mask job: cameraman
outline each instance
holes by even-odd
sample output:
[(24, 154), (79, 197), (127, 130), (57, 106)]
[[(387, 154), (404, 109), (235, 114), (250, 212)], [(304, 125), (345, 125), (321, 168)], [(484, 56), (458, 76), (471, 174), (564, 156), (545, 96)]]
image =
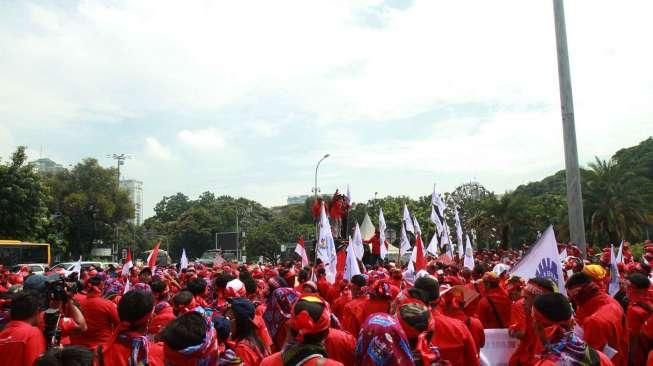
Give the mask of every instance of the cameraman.
[[(62, 275), (52, 275), (47, 277), (41, 276), (44, 281), (42, 288), (46, 298), (47, 309), (40, 313), (38, 325), (46, 335), (46, 341), (49, 347), (70, 344), (69, 335), (87, 331), (87, 326), (86, 321), (81, 311), (72, 299), (72, 295), (69, 291), (69, 288)], [(35, 284), (35, 290), (40, 289), (40, 284)]]
[(30, 293), (19, 293), (12, 299), (10, 307), (10, 314), (11, 320), (5, 329), (0, 334), (0, 360), (2, 360), (4, 366), (12, 366), (33, 365), (35, 360), (46, 350), (46, 343), (43, 333), (36, 326), (39, 316), (39, 299)]

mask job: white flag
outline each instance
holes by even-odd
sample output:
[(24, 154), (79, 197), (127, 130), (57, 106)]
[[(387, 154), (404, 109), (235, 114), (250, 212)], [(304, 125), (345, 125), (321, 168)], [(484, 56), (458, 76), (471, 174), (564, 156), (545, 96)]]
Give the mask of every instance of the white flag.
[(188, 267), (188, 259), (185, 250), (185, 248), (183, 248), (182, 251), (182, 253), (180, 261), (180, 269), (184, 269)]
[(375, 232), (375, 228), (368, 213), (366, 212), (361, 225), (360, 226), (361, 233), (363, 241), (364, 240), (369, 240), (374, 236)]
[(426, 252), (431, 254), (435, 256), (439, 256), (440, 254), (440, 250), (438, 246), (437, 233), (435, 231), (426, 249)]
[(385, 232), (386, 228), (386, 224), (383, 213), (382, 209), (380, 207), (379, 212), (379, 233), (380, 251), (380, 255), (381, 259), (385, 259), (387, 255), (388, 251), (388, 249), (385, 242), (386, 242), (386, 237)]
[(617, 255), (616, 258), (617, 263), (624, 263), (623, 254), (622, 249), (623, 251), (623, 245), (624, 241), (622, 240), (618, 249)]
[(347, 201), (348, 205), (352, 206), (352, 198), (349, 183), (347, 186), (347, 191), (346, 195), (347, 197)]
[(358, 265), (357, 256), (356, 251), (353, 244), (353, 240), (350, 236), (349, 244), (347, 248), (347, 255), (346, 259), (345, 268), (344, 278), (350, 281), (352, 277), (360, 273), (360, 269)]
[(566, 295), (562, 266), (559, 256), (553, 226), (549, 226), (527, 254), (512, 268), (511, 275), (516, 275), (527, 280), (535, 277), (544, 278), (549, 278), (557, 284), (559, 292)]
[(464, 268), (468, 268), (472, 270), (474, 269), (475, 263), (474, 257), (473, 250), (469, 236), (470, 235), (466, 235), (466, 246), (463, 264)]
[(415, 235), (420, 234), (421, 234), (421, 229), (416, 217), (417, 216), (413, 216), (413, 223), (415, 231)]
[(618, 292), (620, 288), (619, 279), (620, 279), (619, 274), (616, 257), (615, 257), (613, 245), (611, 243), (610, 250), (610, 282), (608, 288), (608, 292), (610, 296), (614, 296)]
[(76, 273), (78, 274), (78, 278), (81, 279), (81, 266), (82, 256), (80, 255), (79, 259), (74, 265), (71, 270), (71, 273)]
[(444, 217), (445, 212), (446, 208), (446, 205), (444, 201), (440, 195), (436, 192), (435, 184), (434, 184), (431, 202), (437, 207), (441, 216)]
[(457, 208), (454, 208), (454, 218), (456, 229), (457, 244), (458, 244), (459, 251), (458, 252), (460, 257), (464, 256), (463, 255), (464, 250), (460, 250), (463, 246), (463, 232), (461, 223)]
[(127, 279), (127, 280), (124, 287), (123, 294), (127, 293), (128, 292), (131, 290), (131, 284), (129, 279)]
[(402, 225), (400, 237), (400, 256), (402, 256), (408, 252), (411, 248), (411, 246), (407, 236), (406, 231), (403, 225)]
[(325, 207), (323, 201), (321, 208), (320, 224), (319, 237), (317, 245), (317, 256), (323, 263), (325, 267), (327, 281), (332, 284), (334, 283), (337, 271), (337, 257), (335, 245), (331, 230), (330, 224), (326, 215)]
[(430, 217), (431, 221), (435, 224), (437, 233), (442, 233), (443, 229), (442, 223), (437, 213), (434, 205), (431, 205), (431, 213)]
[(408, 209), (406, 204), (404, 204), (403, 213), (403, 225), (401, 226), (405, 226), (406, 231), (414, 233), (415, 231), (410, 214), (409, 213)]
[(356, 223), (353, 240), (349, 242), (353, 244), (353, 250), (355, 255), (358, 260), (362, 260), (364, 253), (363, 243), (362, 238), (360, 227), (358, 223)]

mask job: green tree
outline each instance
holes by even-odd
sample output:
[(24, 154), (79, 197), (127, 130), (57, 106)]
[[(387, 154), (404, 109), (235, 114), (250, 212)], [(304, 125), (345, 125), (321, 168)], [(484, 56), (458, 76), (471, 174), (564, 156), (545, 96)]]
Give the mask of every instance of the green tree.
[(298, 225), (284, 217), (276, 217), (268, 222), (260, 224), (252, 228), (248, 233), (246, 239), (247, 253), (250, 258), (255, 258), (262, 256), (269, 261), (276, 262), (277, 257), (280, 253), (280, 248), (281, 244), (290, 243), (295, 243), (300, 235), (307, 237), (311, 234), (314, 229), (313, 224), (304, 224)]
[(50, 212), (54, 215), (63, 215), (66, 227), (62, 231), (62, 235), (67, 243), (68, 254), (75, 257), (81, 254), (86, 255), (90, 252), (95, 242), (101, 241), (105, 247), (112, 243), (116, 243), (116, 227), (133, 218), (134, 210), (127, 191), (119, 188), (116, 178), (117, 173), (114, 168), (104, 168), (98, 164), (97, 160), (89, 158), (84, 160), (69, 171), (64, 171), (48, 177), (46, 181), (52, 192), (52, 199), (48, 204)]
[(43, 228), (48, 225), (49, 218), (46, 205), (48, 198), (48, 190), (43, 184), (39, 176), (32, 165), (26, 163), (27, 157), (24, 146), (19, 146), (13, 154), (10, 161), (6, 163), (0, 162), (0, 238), (23, 240), (41, 240), (45, 239)]
[(591, 169), (583, 191), (586, 217), (590, 228), (592, 240), (598, 244), (609, 243), (616, 243), (623, 239), (636, 241), (643, 237), (643, 226), (646, 222), (647, 209), (646, 199), (650, 183), (647, 178), (637, 174), (618, 163), (616, 159), (602, 160), (596, 158), (595, 162), (589, 165)]

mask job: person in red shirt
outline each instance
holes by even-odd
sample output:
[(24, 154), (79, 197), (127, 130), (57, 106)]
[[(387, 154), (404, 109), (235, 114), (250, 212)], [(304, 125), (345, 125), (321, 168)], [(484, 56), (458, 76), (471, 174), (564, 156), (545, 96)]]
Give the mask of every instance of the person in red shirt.
[(154, 299), (150, 293), (132, 290), (126, 293), (121, 299), (118, 305), (118, 312), (121, 322), (114, 332), (113, 336), (106, 345), (98, 347), (103, 359), (100, 363), (106, 366), (131, 366), (146, 363), (150, 366), (164, 366), (163, 344), (151, 342), (147, 337), (147, 327), (152, 315), (154, 304)]
[(603, 351), (610, 349), (618, 351), (611, 359), (616, 366), (627, 366), (629, 349), (625, 315), (621, 305), (609, 295), (600, 289), (592, 277), (584, 272), (579, 272), (571, 276), (565, 284), (569, 298), (576, 306), (576, 320), (582, 328), (584, 333), (583, 338), (591, 348)]
[(591, 347), (573, 332), (574, 323), (572, 317), (573, 312), (570, 303), (564, 295), (557, 293), (550, 293), (537, 296), (533, 303), (532, 312), (533, 326), (537, 335), (542, 343), (546, 345), (545, 351), (535, 357), (540, 360), (535, 363), (536, 366), (592, 365), (611, 366), (614, 365), (606, 355)]
[[(367, 276), (359, 274), (352, 277), (350, 282), (351, 284), (352, 300), (344, 306), (342, 317), (342, 329), (348, 332), (353, 336), (357, 336), (360, 329), (360, 327), (365, 319), (367, 309), (369, 305), (369, 298), (365, 292), (367, 284)], [(386, 306), (386, 313), (388, 310)]]
[(219, 355), (216, 331), (210, 319), (205, 316), (203, 312), (191, 311), (177, 318), (170, 323), (160, 335), (164, 343), (164, 353), (166, 362), (166, 366), (185, 366), (208, 365), (215, 365)]
[[(380, 232), (377, 227), (373, 236), (370, 239), (362, 241), (366, 244), (371, 244), (371, 253), (370, 257), (369, 264), (373, 265), (377, 264), (380, 258), (381, 253)], [(387, 241), (383, 244), (386, 245)]]
[(254, 323), (256, 310), (252, 302), (245, 298), (230, 298), (229, 305), (226, 315), (227, 318), (231, 320), (231, 337), (235, 344), (233, 350), (236, 354), (243, 362), (245, 366), (250, 366), (259, 365), (264, 357), (270, 355), (270, 350), (258, 333), (258, 324)]
[(521, 340), (510, 359), (509, 366), (529, 366), (535, 363), (535, 355), (543, 351), (544, 347), (535, 333), (533, 328), (531, 315), (533, 302), (536, 296), (547, 293), (553, 293), (555, 288), (551, 280), (544, 278), (533, 278), (528, 281), (526, 285), (522, 290), (522, 298), (513, 304), (511, 311), (511, 319), (509, 327), (509, 335), (513, 338)]
[(499, 277), (493, 272), (487, 272), (483, 277), (483, 282), (485, 293), (479, 302), (478, 307), (478, 317), (481, 321), (485, 329), (500, 328), (507, 328), (510, 318), (511, 305), (512, 303), (505, 290), (499, 286)]
[(152, 293), (155, 299), (154, 312), (152, 320), (148, 328), (148, 334), (157, 334), (170, 322), (175, 319), (175, 317), (173, 309), (169, 302), (169, 287), (164, 281), (158, 280), (154, 280), (151, 285)]
[(46, 340), (41, 330), (36, 327), (39, 314), (39, 299), (33, 295), (28, 293), (21, 293), (12, 299), (10, 307), (11, 320), (0, 334), (0, 359), (4, 366), (16, 366), (33, 365), (35, 361), (40, 355), (46, 351)]
[(120, 322), (116, 304), (108, 300), (101, 297), (104, 289), (104, 281), (98, 275), (87, 280), (86, 295), (80, 301), (80, 308), (86, 321), (87, 329), (83, 332), (70, 335), (71, 344), (84, 346), (94, 351), (98, 345), (105, 344), (110, 338), (114, 329)]
[(422, 346), (428, 345), (429, 343), (438, 348), (443, 360), (447, 360), (453, 365), (470, 366), (479, 365), (480, 363), (478, 348), (475, 343), (473, 336), (463, 322), (446, 316), (439, 311), (437, 306), (439, 299), (439, 285), (436, 279), (432, 276), (428, 275), (417, 279), (411, 292), (411, 296), (416, 297), (431, 307), (430, 312), (432, 324), (428, 329), (434, 333), (428, 336), (426, 340), (422, 340)]
[(349, 365), (370, 366), (414, 366), (413, 356), (407, 336), (396, 318), (388, 314), (377, 313), (369, 316), (362, 326), (362, 330), (358, 338), (355, 353), (355, 362), (345, 364)]
[(290, 338), (283, 350), (264, 358), (260, 364), (262, 366), (288, 366), (301, 364), (307, 366), (343, 366), (343, 364), (328, 357), (324, 342), (330, 331), (330, 322), (331, 316), (328, 304), (316, 296), (303, 296), (293, 305), (292, 316), (289, 321), (290, 331)]
[(645, 365), (648, 350), (641, 347), (640, 339), (640, 333), (643, 325), (653, 313), (653, 299), (650, 292), (651, 283), (648, 277), (640, 273), (634, 273), (628, 276), (628, 281), (627, 295), (629, 300), (629, 304), (627, 310), (627, 316), (628, 336), (630, 344), (630, 364)]
[(444, 293), (442, 287), (440, 288), (441, 300), (438, 307), (444, 315), (462, 321), (466, 326), (472, 335), (474, 339), (478, 352), (485, 344), (485, 335), (483, 325), (478, 318), (468, 315), (464, 312), (465, 302), (463, 298), (463, 285), (458, 285), (451, 287), (445, 287)]

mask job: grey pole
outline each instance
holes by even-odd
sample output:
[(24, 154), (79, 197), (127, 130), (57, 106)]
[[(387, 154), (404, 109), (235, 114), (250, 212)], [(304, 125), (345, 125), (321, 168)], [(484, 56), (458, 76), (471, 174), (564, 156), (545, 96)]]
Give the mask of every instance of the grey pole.
[(236, 208), (236, 246), (237, 244), (236, 253), (236, 258), (238, 262), (240, 262), (239, 243), (239, 235), (240, 237), (239, 228), (239, 223), (238, 212), (238, 208)]
[(569, 63), (563, 0), (553, 0), (556, 38), (558, 70), (563, 131), (565, 157), (566, 179), (570, 240), (580, 248), (583, 258), (586, 256), (586, 247), (582, 200), (582, 196), (575, 127), (573, 101)]

